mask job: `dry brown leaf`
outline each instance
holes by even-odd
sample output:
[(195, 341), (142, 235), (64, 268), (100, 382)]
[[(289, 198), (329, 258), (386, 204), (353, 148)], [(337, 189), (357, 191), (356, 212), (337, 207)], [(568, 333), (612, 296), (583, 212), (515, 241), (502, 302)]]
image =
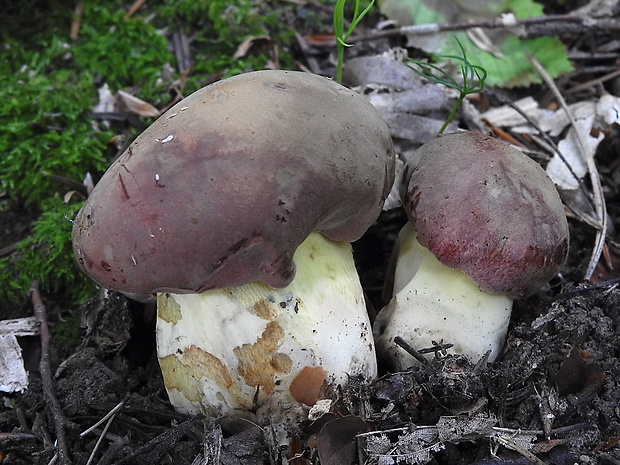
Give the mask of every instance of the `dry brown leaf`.
[(130, 94), (124, 91), (120, 90), (117, 93), (122, 103), (126, 108), (127, 110), (140, 116), (147, 117), (156, 117), (160, 115), (160, 111), (155, 107), (149, 103)]
[(593, 355), (587, 351), (574, 348), (569, 355), (560, 366), (556, 379), (559, 395), (575, 394), (590, 386), (598, 386), (598, 390), (602, 389), (605, 379), (605, 375), (601, 370)]
[(269, 36), (265, 35), (259, 35), (257, 36), (253, 36), (246, 39), (240, 43), (235, 52), (233, 56), (234, 59), (238, 59), (246, 56), (249, 51), (252, 47), (257, 41), (266, 41), (272, 44), (273, 40)]
[(327, 423), (321, 430), (317, 438), (317, 447), (321, 465), (344, 465), (353, 463), (356, 458), (356, 436), (365, 430), (365, 423), (362, 418), (352, 415), (350, 416), (338, 418)]

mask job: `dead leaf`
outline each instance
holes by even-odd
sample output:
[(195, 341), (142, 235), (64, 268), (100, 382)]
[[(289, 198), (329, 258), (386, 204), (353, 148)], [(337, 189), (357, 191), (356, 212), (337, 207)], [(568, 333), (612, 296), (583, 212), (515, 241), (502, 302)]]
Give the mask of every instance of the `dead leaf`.
[(99, 102), (93, 107), (93, 113), (98, 114), (115, 113), (128, 112), (145, 117), (158, 117), (161, 112), (155, 107), (149, 103), (124, 91), (120, 90), (114, 93), (110, 89), (107, 83), (104, 83), (98, 90)]
[(324, 416), (329, 413), (332, 406), (332, 399), (321, 399), (316, 402), (310, 409), (308, 415), (308, 419), (312, 421), (316, 421)]
[(23, 392), (28, 386), (28, 374), (24, 366), (21, 349), (17, 340), (18, 336), (30, 336), (38, 334), (39, 330), (39, 326), (35, 317), (30, 317), (13, 320), (8, 320), (0, 321), (0, 391), (5, 392)]
[(398, 428), (385, 432), (380, 431), (363, 434), (364, 453), (370, 458), (378, 459), (379, 463), (388, 465), (394, 465), (402, 463), (415, 464), (425, 464), (431, 461), (435, 452), (439, 452), (445, 448), (444, 444), (439, 440), (438, 428), (433, 426), (422, 426), (410, 425), (404, 428)]
[(365, 430), (365, 423), (362, 418), (355, 416), (349, 416), (336, 419), (327, 423), (320, 432), (317, 438), (317, 446), (319, 458), (322, 465), (347, 465), (353, 463), (357, 459), (356, 448), (356, 436)]
[(334, 34), (322, 34), (316, 33), (318, 34), (314, 34), (308, 35), (304, 37), (308, 45), (323, 46), (333, 44), (336, 42)]
[[(570, 190), (579, 188), (579, 180), (583, 178), (588, 172), (586, 162), (587, 158), (595, 154), (597, 146), (604, 137), (601, 132), (596, 138), (590, 135), (591, 124), (594, 118), (592, 115), (585, 121), (576, 122), (576, 126), (569, 129), (566, 137), (559, 142), (558, 149), (563, 156), (562, 160), (556, 153), (551, 159), (548, 164), (546, 169), (547, 173), (554, 183), (562, 189)], [(581, 135), (585, 143), (586, 154), (584, 154), (579, 143), (577, 132), (581, 133)], [(572, 169), (572, 173), (568, 167), (569, 165)], [(573, 173), (577, 176), (577, 180)]]
[(256, 41), (271, 41), (270, 37), (266, 35), (261, 35), (257, 36), (253, 36), (246, 39), (239, 44), (233, 56), (234, 59), (238, 59), (246, 56), (249, 51), (252, 47)]
[(597, 391), (601, 389), (605, 381), (605, 375), (596, 361), (594, 355), (584, 350), (573, 348), (570, 354), (561, 364), (556, 377), (558, 392), (561, 395), (576, 394), (580, 392), (588, 386), (597, 386)]
[(538, 454), (547, 453), (552, 450), (556, 446), (565, 444), (571, 440), (567, 438), (556, 439), (548, 440), (544, 442), (540, 442), (533, 445), (531, 449), (531, 453)]
[(156, 117), (160, 115), (160, 111), (155, 107), (149, 103), (130, 94), (124, 91), (120, 90), (117, 93), (120, 98), (120, 100), (127, 110), (140, 116), (147, 117)]
[[(436, 136), (451, 108), (453, 102), (448, 95), (450, 91), (446, 91), (439, 85), (425, 81), (396, 58), (387, 53), (377, 56), (354, 58), (346, 63), (343, 72), (343, 80), (347, 85), (356, 87), (377, 109), (386, 122), (393, 137), (419, 146)], [(457, 128), (453, 122), (446, 132), (451, 132)]]
[(63, 197), (63, 203), (67, 205), (74, 196), (78, 196), (78, 198), (83, 198), (83, 196), (79, 191), (73, 190), (69, 190), (71, 191), (66, 192)]
[(104, 83), (98, 90), (98, 95), (99, 99), (98, 103), (94, 106), (93, 111), (95, 113), (110, 113), (116, 111), (116, 98), (110, 89), (108, 84)]
[[(536, 131), (521, 114), (510, 105), (504, 105), (500, 107), (490, 109), (481, 114), (481, 118), (489, 121), (495, 126), (506, 128), (510, 128), (511, 131), (521, 133), (532, 133)], [(534, 121), (537, 121), (542, 118), (544, 114), (551, 114), (554, 112), (540, 108), (537, 101), (532, 96), (528, 96), (512, 103), (521, 111)]]
[(290, 448), (290, 457), (287, 462), (290, 465), (311, 465), (311, 462), (303, 456), (303, 445), (298, 435), (296, 435), (291, 439)]
[(620, 123), (620, 98), (609, 94), (603, 94), (600, 98), (596, 106), (596, 114), (602, 118), (604, 122), (610, 125), (616, 123)]

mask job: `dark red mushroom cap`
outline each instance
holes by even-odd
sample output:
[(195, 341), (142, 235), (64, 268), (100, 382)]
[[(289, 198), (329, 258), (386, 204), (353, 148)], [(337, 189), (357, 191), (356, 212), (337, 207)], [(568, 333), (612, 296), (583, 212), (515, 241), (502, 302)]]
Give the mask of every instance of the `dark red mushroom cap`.
[(394, 151), (387, 127), (372, 105), (356, 93), (323, 77), (297, 72), (259, 71), (230, 78), (203, 88), (172, 107), (139, 136), (102, 177), (74, 222), (73, 241), (76, 258), (86, 273), (104, 287), (129, 293), (196, 292), (260, 281), (274, 287), (285, 287), (294, 277), (293, 253), (312, 231), (318, 231), (335, 240), (352, 241), (358, 239), (377, 217), (394, 178)]
[(569, 241), (568, 227), (562, 203), (554, 185), (540, 166), (520, 151), (496, 139), (477, 133), (470, 132), (442, 136), (422, 146), (419, 150), (421, 158), (409, 181), (405, 204), (409, 217), (417, 231), (419, 243), (427, 248), (446, 266), (460, 270), (482, 289), (490, 293), (501, 294), (514, 298), (522, 298), (535, 292), (557, 273), (567, 256)]

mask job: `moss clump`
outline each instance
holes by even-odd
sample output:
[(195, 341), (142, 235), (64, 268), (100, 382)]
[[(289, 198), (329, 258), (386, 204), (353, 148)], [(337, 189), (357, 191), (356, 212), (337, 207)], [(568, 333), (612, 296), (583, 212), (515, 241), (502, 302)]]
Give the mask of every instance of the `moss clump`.
[(43, 211), (35, 224), (31, 235), (17, 244), (16, 252), (10, 256), (0, 259), (0, 282), (4, 283), (1, 290), (3, 299), (13, 302), (23, 300), (25, 293), (34, 279), (41, 280), (41, 290), (47, 293), (64, 295), (75, 301), (81, 301), (94, 293), (96, 287), (84, 274), (77, 272), (72, 253), (71, 238), (72, 219), (80, 207), (78, 202), (67, 205), (59, 199), (49, 199), (41, 204)]
[(153, 26), (139, 17), (130, 18), (124, 21), (125, 12), (120, 9), (114, 9), (104, 2), (85, 2), (84, 18), (78, 41), (72, 48), (71, 53), (77, 67), (86, 70), (94, 76), (98, 82), (105, 82), (114, 90), (137, 87), (136, 95), (156, 105), (163, 105), (169, 102), (168, 88), (160, 78), (163, 65), (174, 63), (175, 58), (168, 48), (168, 39)]
[(286, 26), (282, 18), (291, 12), (292, 5), (278, 2), (258, 2), (251, 0), (224, 1), (220, 0), (166, 0), (161, 8), (157, 9), (153, 22), (159, 27), (167, 27), (174, 31), (181, 31), (191, 36), (192, 63), (190, 72), (185, 81), (185, 91), (186, 95), (202, 87), (216, 77), (225, 77), (267, 67), (271, 59), (269, 45), (265, 42), (259, 41), (245, 57), (234, 58), (238, 45), (248, 38), (260, 36), (270, 37), (278, 46), (279, 67), (286, 69), (294, 66), (288, 45), (294, 41), (294, 32)]
[[(89, 113), (96, 97), (91, 74), (84, 72), (76, 74), (67, 69), (47, 70), (62, 51), (60, 43), (54, 43), (45, 51), (47, 55), (36, 57), (30, 64), (12, 75), (0, 74), (0, 125), (3, 129), (0, 141), (0, 188), (13, 200), (22, 200), (27, 204), (38, 204), (58, 192), (59, 187), (47, 174), (76, 179), (83, 179), (86, 167), (92, 170), (102, 169), (107, 165), (104, 157), (105, 141), (111, 137), (111, 133), (94, 133)], [(23, 55), (20, 50), (16, 55)]]

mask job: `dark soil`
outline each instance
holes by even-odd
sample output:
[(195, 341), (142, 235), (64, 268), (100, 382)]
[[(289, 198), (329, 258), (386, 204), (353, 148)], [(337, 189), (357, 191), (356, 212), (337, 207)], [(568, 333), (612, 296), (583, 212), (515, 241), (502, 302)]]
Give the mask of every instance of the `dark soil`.
[[(561, 274), (535, 296), (516, 302), (505, 352), (496, 363), (473, 362), (443, 350), (432, 361), (399, 373), (389, 373), (384, 366), (381, 378), (368, 384), (356, 379), (338, 395), (331, 413), (313, 423), (301, 424), (288, 449), (276, 449), (268, 427), (247, 426), (243, 431), (231, 430), (226, 423), (203, 417), (189, 418), (175, 412), (168, 403), (155, 354), (153, 305), (136, 303), (117, 293), (93, 297), (82, 305), (82, 339), (77, 347), (61, 346), (54, 338), (49, 356), (53, 377), (49, 385), (40, 374), (41, 346), (38, 338), (20, 338), (30, 376), (30, 387), (22, 394), (2, 394), (0, 410), (0, 463), (6, 465), (54, 463), (61, 424), (72, 464), (178, 464), (207, 463), (240, 464), (285, 463), (298, 464), (397, 463), (386, 458), (379, 461), (373, 454), (401, 454), (399, 463), (462, 464), (620, 464), (620, 289), (610, 280), (619, 277), (614, 269), (601, 265), (592, 283), (581, 282), (594, 239), (593, 229), (571, 217), (571, 255)], [(393, 241), (405, 218), (399, 211), (384, 214), (355, 247), (356, 258), (371, 307), (380, 310), (382, 285)], [(620, 224), (620, 205), (615, 177), (617, 151), (600, 159), (609, 174), (603, 177), (612, 224)], [(3, 212), (12, 224), (1, 231), (10, 236), (3, 244), (20, 239), (30, 226), (30, 212)], [(60, 300), (42, 296), (51, 330), (62, 328), (65, 309)], [(85, 435), (81, 434), (122, 403), (99, 445), (106, 421)], [(10, 317), (32, 316), (32, 304), (27, 300), (21, 313)], [(372, 53), (377, 44), (357, 48), (356, 53)], [(525, 92), (543, 95), (542, 88), (514, 91)], [(325, 70), (330, 67), (323, 54), (317, 54)], [(616, 255), (612, 242), (608, 262), (614, 263)], [(50, 401), (51, 395), (59, 401), (56, 407)], [(193, 461), (202, 454), (204, 461)]]

